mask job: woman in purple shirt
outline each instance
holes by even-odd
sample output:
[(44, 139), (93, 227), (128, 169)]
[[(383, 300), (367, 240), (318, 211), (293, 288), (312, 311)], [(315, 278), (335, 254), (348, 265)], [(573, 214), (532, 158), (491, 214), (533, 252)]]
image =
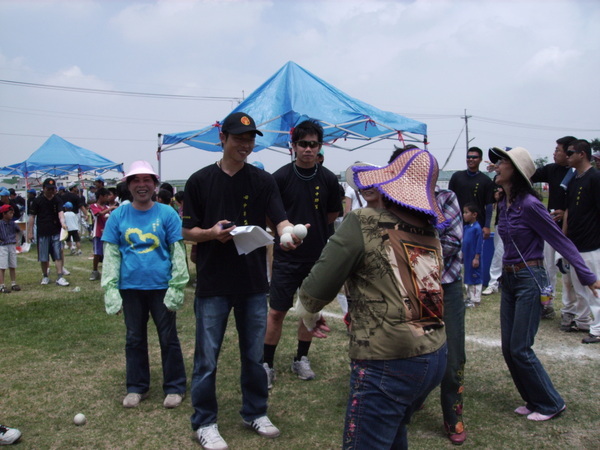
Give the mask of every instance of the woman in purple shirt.
[(540, 300), (541, 290), (549, 285), (547, 273), (543, 265), (543, 249), (545, 240), (559, 253), (570, 256), (569, 261), (575, 269), (579, 280), (593, 290), (600, 288), (600, 281), (587, 267), (573, 244), (559, 229), (540, 200), (539, 195), (533, 188), (529, 179), (535, 171), (534, 162), (526, 149), (519, 147), (506, 151), (495, 147), (489, 150), (489, 158), (496, 166), (496, 183), (504, 188), (504, 197), (498, 203), (499, 220), (497, 230), (504, 244), (501, 304), (501, 329), (502, 353), (516, 387), (526, 404), (517, 408), (514, 413), (527, 416), (528, 420), (541, 421), (550, 419), (567, 408), (564, 401), (554, 387), (548, 375), (532, 348), (539, 325), (542, 309)]

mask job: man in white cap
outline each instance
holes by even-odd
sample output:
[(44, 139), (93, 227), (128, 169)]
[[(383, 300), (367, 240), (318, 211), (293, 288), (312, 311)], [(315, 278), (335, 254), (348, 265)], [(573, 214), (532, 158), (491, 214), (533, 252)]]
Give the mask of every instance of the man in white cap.
[(242, 407), (240, 412), (245, 426), (268, 438), (276, 438), (280, 433), (266, 415), (268, 398), (267, 377), (262, 364), (263, 348), (267, 317), (266, 294), (268, 290), (265, 247), (261, 247), (245, 255), (238, 254), (230, 233), (236, 225), (253, 225), (266, 228), (268, 218), (281, 236), (284, 227), (291, 225), (287, 218), (276, 183), (271, 174), (245, 162), (255, 146), (255, 137), (262, 134), (251, 117), (243, 112), (229, 114), (223, 122), (219, 136), (223, 151), (222, 159), (192, 174), (185, 185), (183, 213), (183, 235), (186, 240), (197, 242), (197, 284), (195, 297), (196, 331), (196, 346), (191, 390), (193, 413), (191, 423), (201, 445), (208, 450), (227, 449), (227, 444), (220, 434), (217, 424), (218, 405), (216, 395), (217, 361), (230, 312), (234, 309), (240, 344)]

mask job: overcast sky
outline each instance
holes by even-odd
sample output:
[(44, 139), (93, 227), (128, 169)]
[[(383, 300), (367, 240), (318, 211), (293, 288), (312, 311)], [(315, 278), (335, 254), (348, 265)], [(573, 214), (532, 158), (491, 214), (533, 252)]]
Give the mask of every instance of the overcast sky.
[[(0, 79), (13, 82), (144, 93), (199, 96), (207, 99), (188, 100), (85, 93), (0, 83), (0, 166), (23, 161), (53, 134), (127, 166), (136, 159), (150, 160), (156, 167), (157, 134), (197, 130), (224, 118), (237, 104), (236, 99), (247, 96), (290, 60), (350, 95), (377, 107), (427, 123), (430, 148), (442, 167), (457, 139), (458, 145), (446, 169), (464, 169), (465, 140), (463, 115), (467, 111), (471, 144), (486, 149), (492, 146), (524, 146), (536, 157), (551, 156), (557, 138), (568, 134), (588, 139), (600, 137), (600, 0), (489, 1), (431, 0), (407, 1), (294, 1), (180, 0), (158, 1), (75, 0), (63, 1), (0, 0)], [(185, 179), (196, 170), (219, 159), (219, 154), (188, 148), (162, 154), (162, 179)], [(385, 164), (394, 144), (390, 141), (353, 152), (329, 149), (324, 165), (338, 173), (357, 160)], [(289, 161), (289, 157), (265, 149), (248, 159), (262, 161), (270, 173)]]

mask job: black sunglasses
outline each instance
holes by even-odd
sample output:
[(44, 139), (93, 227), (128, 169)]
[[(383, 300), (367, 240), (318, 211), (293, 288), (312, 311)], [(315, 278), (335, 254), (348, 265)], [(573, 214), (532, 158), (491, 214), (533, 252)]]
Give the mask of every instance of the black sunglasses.
[(568, 150), (565, 152), (567, 156), (571, 156), (576, 153), (579, 153), (579, 151), (572, 150)]
[(322, 144), (320, 143), (322, 142), (314, 141), (298, 140), (300, 141), (296, 141), (295, 144), (303, 148), (305, 148), (309, 147), (312, 149), (319, 147)]

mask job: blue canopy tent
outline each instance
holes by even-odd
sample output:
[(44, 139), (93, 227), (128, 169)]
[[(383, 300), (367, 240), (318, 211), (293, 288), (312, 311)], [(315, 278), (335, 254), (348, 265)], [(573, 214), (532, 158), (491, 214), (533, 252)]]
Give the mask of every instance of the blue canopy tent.
[(15, 175), (27, 178), (34, 176), (42, 177), (47, 176), (57, 177), (75, 174), (81, 177), (83, 173), (89, 172), (97, 176), (109, 171), (123, 172), (123, 163), (116, 163), (96, 153), (73, 144), (58, 136), (53, 134), (44, 144), (33, 153), (25, 161), (0, 168), (0, 173), (6, 176)]
[[(269, 149), (289, 153), (290, 130), (299, 123), (310, 118), (319, 121), (324, 129), (324, 141), (327, 146), (352, 151), (385, 139), (402, 140), (427, 143), (427, 128), (426, 124), (404, 117), (398, 114), (381, 110), (348, 95), (291, 61), (285, 65), (231, 112), (243, 111), (251, 115), (265, 136), (257, 136), (254, 151)], [(160, 161), (162, 152), (176, 149), (178, 144), (185, 144), (207, 151), (220, 152), (219, 130), (221, 121), (199, 130), (177, 133), (159, 135), (158, 161), (160, 174)]]

